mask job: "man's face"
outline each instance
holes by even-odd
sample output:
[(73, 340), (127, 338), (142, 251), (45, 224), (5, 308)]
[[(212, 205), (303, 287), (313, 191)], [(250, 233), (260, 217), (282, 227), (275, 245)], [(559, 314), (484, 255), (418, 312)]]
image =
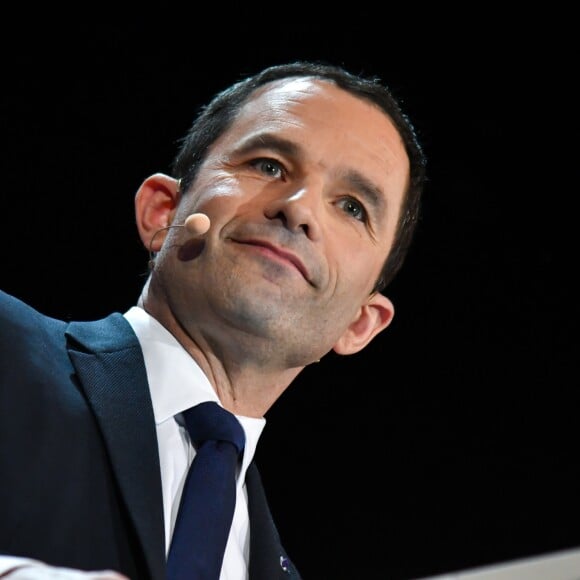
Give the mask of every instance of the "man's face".
[(160, 255), (159, 273), (172, 309), (183, 328), (203, 328), (210, 334), (235, 330), (250, 337), (261, 336), (272, 341), (273, 348), (287, 353), (289, 364), (300, 364), (310, 356), (314, 343), (321, 352), (330, 350), (367, 301), (391, 247), (409, 174), (409, 162), (399, 134), (384, 112), (329, 83), (311, 79), (288, 79), (263, 86), (242, 110), (232, 127), (213, 144), (191, 190), (185, 194), (173, 223), (182, 223), (189, 214), (202, 211), (210, 217), (211, 225), (201, 252), (188, 250), (188, 235), (181, 229), (171, 231)]

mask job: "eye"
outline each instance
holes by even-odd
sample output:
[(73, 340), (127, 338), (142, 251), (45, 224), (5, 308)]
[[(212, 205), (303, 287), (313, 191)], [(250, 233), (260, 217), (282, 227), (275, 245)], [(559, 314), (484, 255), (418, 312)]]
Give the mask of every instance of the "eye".
[(285, 171), (281, 163), (274, 159), (270, 158), (260, 158), (251, 160), (250, 165), (255, 168), (262, 173), (269, 177), (276, 178), (280, 178), (285, 175)]
[(339, 200), (338, 205), (340, 207), (348, 214), (358, 221), (367, 222), (368, 220), (368, 216), (365, 208), (359, 201), (354, 198), (350, 197), (346, 197)]

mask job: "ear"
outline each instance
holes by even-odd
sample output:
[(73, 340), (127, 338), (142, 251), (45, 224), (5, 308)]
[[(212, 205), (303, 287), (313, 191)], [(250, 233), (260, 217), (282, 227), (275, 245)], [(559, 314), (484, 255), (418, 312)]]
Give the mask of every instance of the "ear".
[(180, 196), (178, 180), (161, 173), (157, 173), (144, 180), (135, 196), (135, 212), (138, 231), (142, 242), (147, 249), (152, 252), (158, 252), (162, 245), (167, 231), (159, 231), (171, 224)]
[(353, 354), (364, 348), (376, 335), (387, 327), (392, 321), (394, 314), (394, 307), (391, 301), (386, 297), (380, 293), (376, 292), (371, 295), (364, 305), (362, 305), (356, 318), (349, 326), (334, 346), (333, 349), (337, 354), (344, 355)]

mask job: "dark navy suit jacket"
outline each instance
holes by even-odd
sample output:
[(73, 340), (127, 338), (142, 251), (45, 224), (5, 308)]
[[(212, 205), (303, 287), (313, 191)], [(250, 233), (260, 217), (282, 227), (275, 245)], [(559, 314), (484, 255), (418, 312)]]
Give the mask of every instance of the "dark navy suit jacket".
[[(121, 314), (115, 313), (99, 321), (70, 323), (45, 316), (18, 300), (0, 291), (0, 554), (32, 557), (54, 565), (89, 570), (114, 569), (136, 580), (165, 580), (164, 528), (159, 460), (153, 411), (141, 349), (133, 330)], [(249, 506), (251, 543), (249, 568), (251, 580), (300, 579), (299, 574), (285, 552), (271, 515), (257, 468), (252, 462), (246, 476)]]

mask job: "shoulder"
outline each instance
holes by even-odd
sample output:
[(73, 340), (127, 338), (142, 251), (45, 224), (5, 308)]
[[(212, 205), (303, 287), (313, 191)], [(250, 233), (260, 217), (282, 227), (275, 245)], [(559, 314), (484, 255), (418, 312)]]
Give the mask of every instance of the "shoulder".
[(40, 331), (43, 327), (58, 326), (64, 326), (66, 322), (52, 318), (43, 314), (28, 304), (18, 298), (0, 290), (0, 334), (9, 338), (11, 334), (28, 331), (34, 333)]
[(62, 344), (64, 337), (65, 322), (45, 315), (23, 301), (5, 292), (0, 291), (0, 360), (3, 366), (13, 367), (23, 360), (29, 361), (40, 360), (52, 360), (49, 351), (53, 351), (53, 345)]

